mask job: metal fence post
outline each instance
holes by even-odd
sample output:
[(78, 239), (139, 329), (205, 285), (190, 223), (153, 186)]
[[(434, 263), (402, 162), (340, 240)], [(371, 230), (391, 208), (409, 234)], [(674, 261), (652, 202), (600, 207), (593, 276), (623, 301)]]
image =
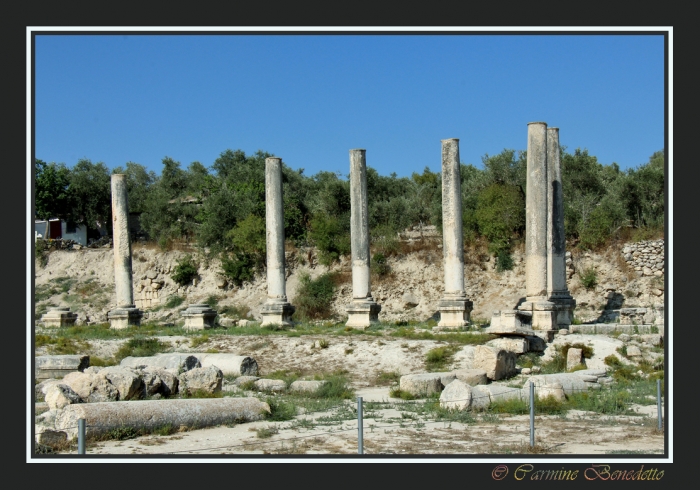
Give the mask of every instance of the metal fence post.
[(661, 431), (662, 429), (662, 416), (661, 393), (661, 380), (657, 378), (657, 404), (658, 426), (658, 430)]
[(535, 403), (534, 396), (534, 384), (531, 380), (530, 385), (530, 446), (534, 448), (535, 442), (535, 438), (534, 433), (535, 429), (534, 424), (534, 407)]
[(363, 454), (363, 397), (357, 397), (357, 402), (358, 424), (358, 454)]
[(86, 428), (85, 419), (82, 418), (78, 420), (78, 454), (84, 455), (86, 451), (85, 450), (85, 444)]

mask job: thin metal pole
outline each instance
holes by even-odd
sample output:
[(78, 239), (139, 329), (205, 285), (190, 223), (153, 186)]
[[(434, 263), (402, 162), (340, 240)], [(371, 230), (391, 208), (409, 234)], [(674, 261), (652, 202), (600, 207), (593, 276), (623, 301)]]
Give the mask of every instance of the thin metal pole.
[(363, 416), (362, 412), (363, 402), (363, 397), (357, 397), (357, 401), (358, 423), (358, 454), (363, 454)]
[(86, 430), (85, 419), (82, 418), (78, 420), (78, 454), (85, 454), (85, 438)]
[(534, 433), (535, 429), (534, 424), (534, 403), (535, 405), (534, 396), (534, 384), (531, 380), (530, 385), (530, 446), (534, 448), (535, 442), (535, 438)]
[(657, 404), (658, 426), (658, 430), (661, 431), (662, 429), (662, 417), (661, 394), (661, 380), (657, 378)]

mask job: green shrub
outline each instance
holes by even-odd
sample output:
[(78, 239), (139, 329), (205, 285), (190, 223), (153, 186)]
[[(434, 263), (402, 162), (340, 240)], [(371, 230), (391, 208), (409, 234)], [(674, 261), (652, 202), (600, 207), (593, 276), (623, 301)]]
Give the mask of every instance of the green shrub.
[(392, 398), (397, 398), (405, 400), (412, 400), (418, 398), (409, 392), (402, 390), (397, 387), (392, 389), (391, 388), (389, 395)]
[(370, 268), (372, 273), (378, 276), (383, 276), (387, 275), (390, 271), (390, 267), (387, 262), (387, 259), (383, 253), (377, 253), (372, 256)]
[(272, 421), (283, 421), (292, 420), (296, 415), (296, 407), (291, 403), (280, 399), (276, 397), (268, 397), (265, 401), (270, 406), (271, 412), (266, 418)]
[(221, 260), (223, 275), (233, 282), (236, 286), (241, 286), (243, 282), (253, 280), (259, 268), (259, 262), (253, 254), (243, 252), (239, 252), (230, 257), (223, 255)]
[(300, 283), (294, 303), (298, 317), (305, 320), (326, 318), (331, 315), (331, 302), (336, 289), (333, 273), (326, 273), (312, 280), (307, 272), (300, 277)]
[(604, 360), (604, 364), (611, 367), (615, 367), (622, 366), (621, 362), (617, 356), (611, 354), (611, 355), (605, 357)]
[(197, 276), (198, 270), (198, 265), (191, 255), (188, 254), (178, 260), (173, 272), (171, 274), (171, 278), (178, 284), (182, 286), (189, 284)]
[(435, 372), (444, 369), (451, 361), (454, 354), (458, 348), (452, 345), (446, 345), (448, 346), (437, 347), (430, 350), (426, 355), (425, 359), (426, 369), (430, 372)]
[(316, 245), (319, 251), (319, 262), (324, 265), (329, 265), (338, 260), (340, 256), (349, 254), (351, 252), (350, 235), (347, 225), (342, 224), (341, 220), (336, 217), (323, 214), (318, 214), (311, 219), (309, 236)]
[(597, 273), (594, 267), (590, 267), (583, 270), (579, 275), (581, 283), (588, 291), (594, 289), (597, 284)]
[(514, 265), (513, 259), (510, 250), (506, 249), (501, 249), (497, 252), (496, 259), (496, 271), (501, 272), (507, 271), (513, 269)]

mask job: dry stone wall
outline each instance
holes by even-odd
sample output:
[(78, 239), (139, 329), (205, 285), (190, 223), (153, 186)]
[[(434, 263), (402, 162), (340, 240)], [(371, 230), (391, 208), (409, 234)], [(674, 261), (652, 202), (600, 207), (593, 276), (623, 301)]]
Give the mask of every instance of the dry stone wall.
[(664, 242), (663, 238), (658, 240), (644, 241), (625, 245), (622, 250), (622, 254), (627, 264), (635, 270), (639, 275), (646, 276), (653, 276), (662, 277), (665, 272), (665, 263)]

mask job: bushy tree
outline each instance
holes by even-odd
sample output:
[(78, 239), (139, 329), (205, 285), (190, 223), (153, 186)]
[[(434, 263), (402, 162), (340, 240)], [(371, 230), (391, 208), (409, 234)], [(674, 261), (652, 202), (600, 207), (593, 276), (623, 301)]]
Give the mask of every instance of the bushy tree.
[(53, 218), (68, 219), (71, 217), (70, 208), (71, 204), (70, 195), (68, 189), (70, 182), (70, 171), (64, 164), (48, 163), (36, 158), (34, 171), (35, 211), (36, 218), (45, 220)]
[(478, 196), (475, 217), (481, 234), (489, 240), (489, 251), (502, 262), (506, 261), (506, 256), (509, 256), (513, 236), (523, 232), (525, 224), (525, 202), (520, 189), (513, 185), (502, 183), (493, 183), (481, 191)]
[(74, 223), (84, 224), (90, 229), (96, 229), (98, 223), (111, 231), (111, 179), (109, 170), (103, 162), (93, 163), (87, 159), (81, 159), (70, 170), (68, 192), (70, 199), (70, 218)]
[(129, 211), (139, 213), (145, 211), (145, 204), (152, 185), (156, 182), (157, 178), (155, 172), (147, 170), (143, 165), (133, 162), (126, 162), (126, 168), (118, 167), (114, 168), (111, 174), (126, 174), (126, 180)]

